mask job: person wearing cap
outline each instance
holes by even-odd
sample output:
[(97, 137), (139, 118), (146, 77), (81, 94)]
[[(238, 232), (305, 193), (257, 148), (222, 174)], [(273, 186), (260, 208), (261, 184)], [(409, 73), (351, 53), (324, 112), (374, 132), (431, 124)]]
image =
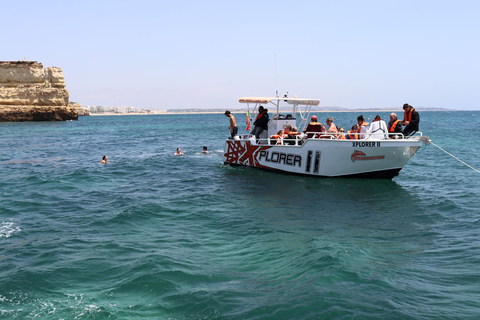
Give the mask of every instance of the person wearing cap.
[(403, 131), (403, 135), (406, 137), (411, 136), (416, 133), (419, 129), (419, 125), (420, 119), (418, 112), (410, 105), (406, 103), (403, 105), (404, 113), (404, 121), (401, 123), (406, 126), (405, 127)]
[(317, 116), (313, 115), (311, 118), (311, 121), (303, 131), (303, 133), (307, 133), (307, 138), (311, 138), (315, 136), (315, 132), (324, 132), (324, 130), (322, 128), (322, 123), (319, 123), (318, 120)]

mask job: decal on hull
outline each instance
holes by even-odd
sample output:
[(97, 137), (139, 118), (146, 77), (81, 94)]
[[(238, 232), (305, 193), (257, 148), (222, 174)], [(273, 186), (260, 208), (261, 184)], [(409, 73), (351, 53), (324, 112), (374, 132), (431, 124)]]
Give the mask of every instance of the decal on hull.
[(356, 150), (352, 153), (351, 157), (351, 161), (353, 162), (357, 161), (372, 160), (377, 160), (384, 159), (385, 157), (384, 155), (372, 156), (366, 156), (366, 154), (365, 153), (361, 151)]
[(256, 167), (265, 167), (260, 164), (257, 159), (259, 152), (267, 150), (271, 148), (271, 146), (264, 146), (252, 145), (250, 141), (229, 140), (227, 143), (227, 149), (225, 154), (226, 162), (235, 164), (239, 164)]

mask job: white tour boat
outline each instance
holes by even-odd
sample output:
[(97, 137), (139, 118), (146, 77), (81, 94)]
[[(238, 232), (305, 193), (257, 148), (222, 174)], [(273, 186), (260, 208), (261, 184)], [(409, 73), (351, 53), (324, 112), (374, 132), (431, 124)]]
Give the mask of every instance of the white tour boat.
[[(388, 179), (394, 178), (423, 144), (429, 144), (430, 140), (420, 132), (410, 137), (406, 138), (400, 134), (396, 136), (386, 133), (365, 136), (361, 139), (339, 139), (337, 134), (317, 133), (296, 135), (295, 139), (269, 139), (279, 131), (284, 129), (288, 125), (298, 127), (298, 132), (302, 132), (306, 128), (312, 106), (317, 106), (320, 101), (315, 99), (302, 99), (282, 97), (246, 97), (238, 99), (240, 103), (246, 103), (250, 111), (250, 104), (254, 104), (253, 111), (254, 116), (260, 105), (269, 110), (270, 120), (268, 124), (268, 131), (264, 130), (258, 140), (248, 132), (226, 140), (224, 151), (224, 163), (233, 166), (245, 166), (286, 173), (319, 177), (350, 177)], [(280, 114), (280, 104), (286, 104), (292, 112), (287, 114)]]

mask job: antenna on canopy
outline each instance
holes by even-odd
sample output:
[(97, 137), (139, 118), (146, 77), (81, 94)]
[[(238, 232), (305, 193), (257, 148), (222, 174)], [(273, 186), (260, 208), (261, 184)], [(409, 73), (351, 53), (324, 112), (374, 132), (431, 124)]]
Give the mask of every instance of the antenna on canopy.
[(275, 83), (276, 91), (276, 95), (277, 99), (279, 97), (278, 94), (278, 89), (277, 76), (277, 72), (276, 57), (276, 53), (275, 55)]

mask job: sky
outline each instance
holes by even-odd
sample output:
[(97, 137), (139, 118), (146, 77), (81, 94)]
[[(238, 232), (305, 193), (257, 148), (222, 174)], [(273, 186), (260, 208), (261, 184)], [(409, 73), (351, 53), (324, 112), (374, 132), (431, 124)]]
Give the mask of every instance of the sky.
[(267, 1), (257, 0), (223, 1), (120, 1), (83, 0), (79, 1), (20, 1), (2, 0), (0, 4), (0, 25), (1, 29), (0, 60), (9, 61), (27, 60), (40, 62), (46, 67), (61, 67), (71, 100), (84, 105), (117, 106), (164, 109), (193, 108), (241, 108), (237, 98), (249, 96), (275, 96), (276, 88), (281, 96), (288, 92), (289, 97), (320, 99), (320, 105), (350, 108), (400, 108), (405, 102), (417, 108), (443, 108), (480, 111), (480, 1), (407, 0)]

